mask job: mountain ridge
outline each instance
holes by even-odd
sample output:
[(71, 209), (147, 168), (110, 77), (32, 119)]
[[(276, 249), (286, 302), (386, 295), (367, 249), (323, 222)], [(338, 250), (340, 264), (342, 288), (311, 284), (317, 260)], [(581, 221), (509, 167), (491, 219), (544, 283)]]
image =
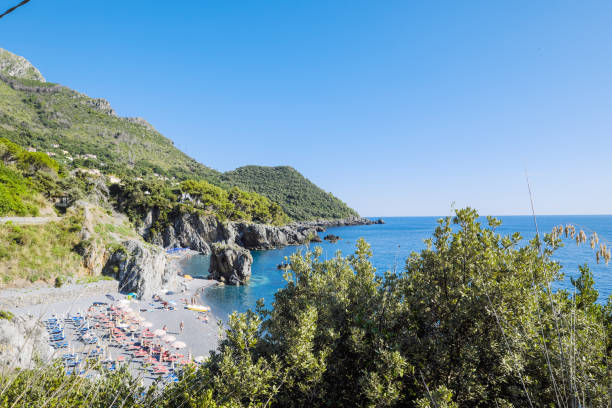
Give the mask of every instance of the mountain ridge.
[[(277, 172), (285, 166), (243, 166), (231, 171), (223, 173), (202, 164), (174, 146), (174, 142), (160, 133), (144, 118), (120, 117), (105, 98), (93, 98), (62, 85), (46, 82), (38, 70), (24, 58), (0, 49), (0, 95), (0, 135), (24, 147), (45, 152), (67, 168), (84, 168), (115, 176), (119, 178), (141, 179), (152, 178), (175, 185), (187, 179), (200, 179), (222, 187), (237, 187), (263, 195), (291, 213), (290, 217), (295, 220), (332, 219), (358, 215), (337, 198), (321, 189), (294, 169)], [(261, 184), (252, 179), (251, 171), (263, 176)], [(276, 187), (269, 184), (273, 181)]]

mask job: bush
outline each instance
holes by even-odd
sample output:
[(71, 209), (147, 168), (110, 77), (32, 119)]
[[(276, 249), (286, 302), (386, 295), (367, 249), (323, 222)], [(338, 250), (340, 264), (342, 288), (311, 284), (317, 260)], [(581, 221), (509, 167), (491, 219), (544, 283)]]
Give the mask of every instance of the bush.
[(10, 321), (12, 321), (14, 318), (14, 314), (9, 311), (4, 310), (0, 310), (0, 319), (4, 319)]
[(54, 286), (55, 288), (59, 288), (63, 286), (65, 283), (65, 279), (64, 277), (60, 275), (61, 276), (57, 276), (54, 281)]

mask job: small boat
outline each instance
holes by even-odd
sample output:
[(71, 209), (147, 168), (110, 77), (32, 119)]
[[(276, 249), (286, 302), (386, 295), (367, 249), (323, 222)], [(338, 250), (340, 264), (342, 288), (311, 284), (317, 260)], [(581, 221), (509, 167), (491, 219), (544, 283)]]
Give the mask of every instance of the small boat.
[(201, 312), (206, 312), (210, 311), (210, 307), (201, 305), (193, 304), (192, 305), (188, 305), (185, 307), (189, 310)]

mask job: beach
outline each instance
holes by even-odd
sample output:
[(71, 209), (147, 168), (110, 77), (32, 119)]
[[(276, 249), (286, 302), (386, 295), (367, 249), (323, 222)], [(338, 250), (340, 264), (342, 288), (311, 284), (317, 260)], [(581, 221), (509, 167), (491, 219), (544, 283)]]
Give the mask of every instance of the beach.
[[(143, 369), (141, 364), (125, 346), (120, 346), (101, 335), (96, 345), (86, 345), (77, 339), (76, 325), (65, 323), (67, 317), (80, 316), (102, 312), (121, 303), (125, 304), (149, 326), (148, 330), (152, 332), (165, 327), (167, 335), (175, 337), (176, 341), (185, 342), (185, 347), (180, 350), (173, 350), (188, 358), (207, 357), (212, 350), (216, 349), (220, 335), (220, 331), (214, 311), (206, 313), (207, 321), (201, 318), (205, 315), (185, 308), (186, 304), (193, 300), (201, 304), (200, 292), (205, 288), (216, 284), (216, 281), (201, 279), (187, 279), (179, 277), (187, 290), (160, 296), (171, 307), (165, 308), (162, 301), (129, 299), (129, 303), (125, 300), (128, 296), (117, 292), (117, 281), (104, 281), (86, 284), (71, 284), (61, 288), (12, 289), (0, 291), (0, 308), (11, 312), (17, 316), (37, 319), (42, 322), (55, 318), (62, 323), (68, 347), (54, 351), (54, 357), (60, 357), (69, 352), (83, 355), (100, 345), (113, 360), (128, 363), (133, 374), (142, 377), (146, 384), (157, 378), (148, 371)], [(105, 303), (106, 305), (90, 309), (95, 302)], [(182, 321), (184, 326), (182, 331), (180, 325)], [(99, 335), (105, 332), (97, 330)], [(172, 349), (168, 343), (167, 348)]]

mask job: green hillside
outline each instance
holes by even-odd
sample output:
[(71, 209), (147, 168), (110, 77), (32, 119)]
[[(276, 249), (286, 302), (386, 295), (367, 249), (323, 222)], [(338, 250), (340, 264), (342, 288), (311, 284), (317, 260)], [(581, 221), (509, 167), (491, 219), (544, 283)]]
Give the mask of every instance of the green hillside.
[(196, 161), (175, 147), (172, 141), (162, 135), (143, 119), (118, 117), (107, 100), (87, 96), (63, 86), (45, 81), (41, 73), (26, 60), (0, 48), (0, 136), (25, 147), (46, 153), (68, 170), (76, 168), (97, 169), (103, 174), (114, 175), (125, 180), (156, 180), (175, 188), (183, 180), (204, 180), (221, 187), (237, 187), (261, 194), (279, 205), (294, 220), (342, 218), (358, 214), (332, 195), (320, 189), (291, 167), (264, 167), (248, 166), (223, 174)]
[(245, 166), (223, 174), (223, 181), (228, 184), (264, 195), (281, 206), (285, 213), (295, 220), (305, 220), (343, 218), (358, 215), (356, 211), (334, 196), (318, 187), (290, 166), (269, 167), (259, 166)]
[[(103, 172), (120, 176), (144, 177), (151, 176), (172, 179), (200, 178), (214, 182), (218, 181), (219, 173), (199, 163), (174, 147), (173, 142), (162, 135), (143, 119), (117, 117), (107, 100), (91, 98), (61, 85), (5, 75), (0, 71), (0, 137), (4, 137), (23, 146), (36, 148), (40, 151), (49, 152), (54, 159), (71, 167), (96, 168)], [(8, 53), (0, 51), (0, 61)]]

